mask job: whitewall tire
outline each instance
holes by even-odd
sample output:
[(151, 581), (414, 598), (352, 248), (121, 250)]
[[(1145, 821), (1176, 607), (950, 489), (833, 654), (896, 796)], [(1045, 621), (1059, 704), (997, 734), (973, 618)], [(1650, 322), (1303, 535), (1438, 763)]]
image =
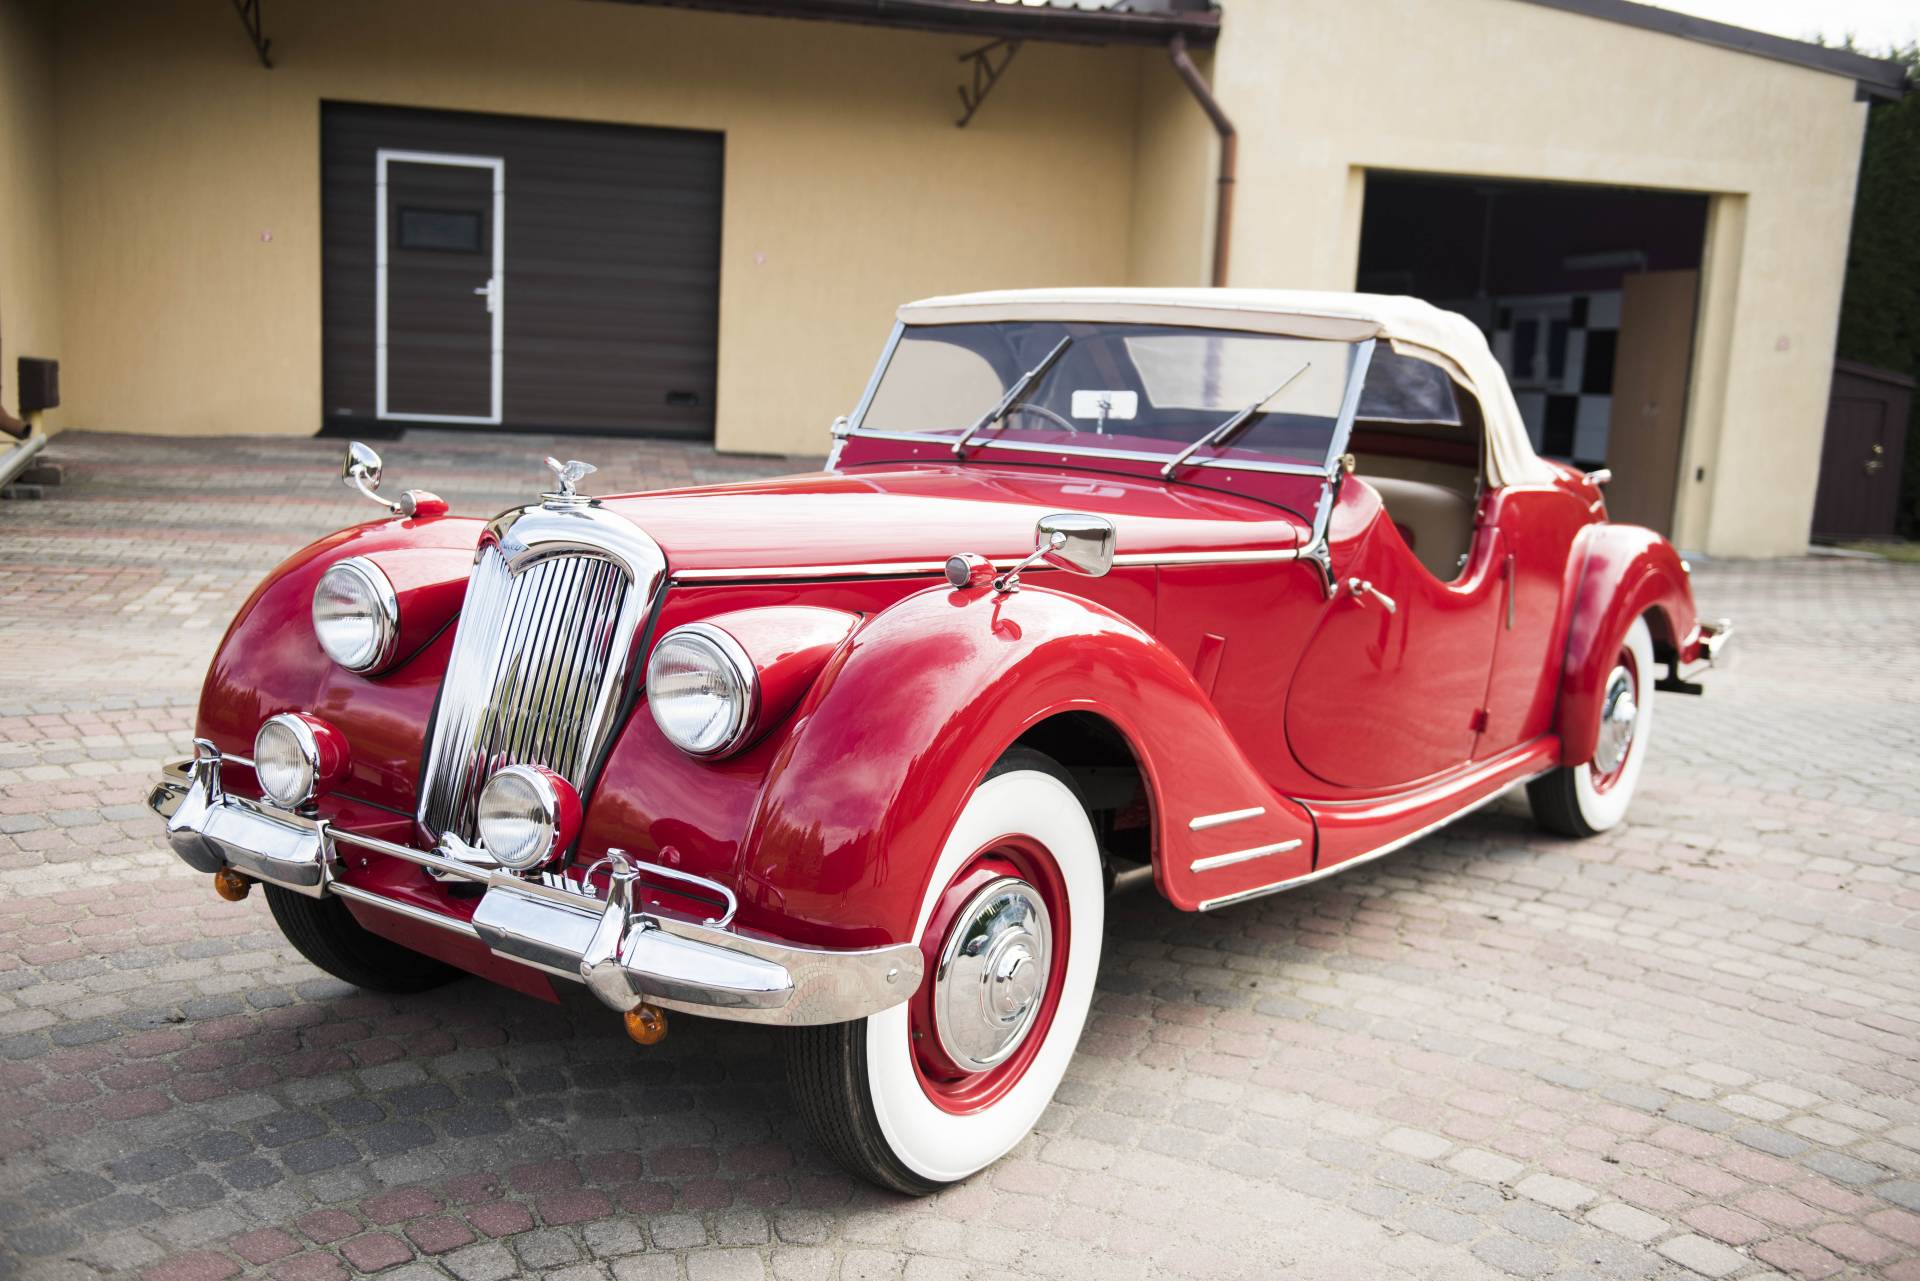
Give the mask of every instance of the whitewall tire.
[(1636, 619), (1621, 642), (1602, 688), (1599, 742), (1593, 760), (1579, 765), (1562, 767), (1528, 784), (1528, 797), (1536, 820), (1549, 830), (1572, 837), (1588, 837), (1613, 828), (1623, 820), (1632, 801), (1650, 737), (1655, 674), (1652, 637), (1644, 618)]
[(966, 1178), (1000, 1158), (1032, 1130), (1063, 1079), (1090, 1009), (1102, 942), (1106, 887), (1096, 838), (1084, 807), (1057, 764), (1036, 752), (1015, 748), (994, 767), (959, 814), (930, 873), (915, 925), (927, 964), (921, 987), (910, 1000), (861, 1021), (795, 1030), (789, 1045), (789, 1078), (797, 1103), (830, 1153), (851, 1171), (889, 1188), (918, 1196)]

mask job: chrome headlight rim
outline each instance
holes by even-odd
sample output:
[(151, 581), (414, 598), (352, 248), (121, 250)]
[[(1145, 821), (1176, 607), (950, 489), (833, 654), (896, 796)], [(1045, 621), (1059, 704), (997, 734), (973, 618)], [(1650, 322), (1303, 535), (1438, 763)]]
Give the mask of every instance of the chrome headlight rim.
[[(253, 749), (255, 779), (266, 798), (283, 809), (294, 810), (311, 802), (317, 794), (321, 773), (320, 748), (315, 731), (304, 719), (294, 713), (280, 713), (265, 719), (256, 733)], [(305, 768), (304, 786), (299, 795), (290, 797), (277, 794), (269, 787), (261, 762), (266, 755), (262, 741), (269, 733), (279, 730), (289, 731)]]
[[(699, 759), (718, 759), (741, 749), (757, 718), (760, 698), (758, 669), (739, 642), (726, 630), (709, 622), (681, 624), (662, 637), (648, 657), (645, 685), (649, 708), (660, 731), (676, 748)], [(670, 645), (689, 644), (705, 647), (727, 669), (739, 694), (731, 701), (728, 720), (720, 739), (705, 747), (685, 743), (662, 718), (655, 687), (656, 664)]]
[[(488, 776), (476, 801), (476, 832), (488, 856), (501, 867), (517, 872), (530, 872), (553, 862), (571, 842), (574, 834), (569, 828), (577, 826), (579, 803), (575, 798), (571, 811), (560, 790), (565, 781), (544, 768), (522, 763), (503, 767)], [(542, 813), (540, 820), (545, 829), (545, 837), (528, 857), (508, 859), (486, 839), (485, 821), (478, 816), (485, 811), (487, 793), (503, 778), (528, 784)]]
[[(315, 584), (311, 609), (316, 638), (329, 659), (346, 670), (362, 675), (378, 674), (392, 662), (399, 633), (399, 606), (396, 592), (387, 576), (375, 563), (365, 557), (353, 556), (337, 561), (326, 570)], [(370, 618), (375, 630), (375, 641), (371, 655), (359, 664), (346, 661), (328, 646), (318, 612), (321, 591), (329, 578), (340, 572), (358, 579), (365, 587), (373, 608)]]

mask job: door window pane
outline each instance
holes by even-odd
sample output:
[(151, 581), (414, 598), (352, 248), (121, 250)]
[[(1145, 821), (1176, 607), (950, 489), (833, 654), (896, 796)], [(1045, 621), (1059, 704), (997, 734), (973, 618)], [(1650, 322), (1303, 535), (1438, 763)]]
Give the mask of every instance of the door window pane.
[(482, 249), (482, 218), (479, 212), (414, 208), (401, 208), (398, 219), (398, 244), (400, 248), (448, 252), (479, 253)]

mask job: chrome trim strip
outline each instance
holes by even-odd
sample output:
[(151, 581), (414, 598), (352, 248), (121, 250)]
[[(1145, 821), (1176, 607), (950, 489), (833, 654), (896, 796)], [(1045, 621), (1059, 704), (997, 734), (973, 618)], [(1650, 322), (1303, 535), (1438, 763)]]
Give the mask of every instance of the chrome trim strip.
[[(868, 412), (881, 380), (893, 357), (904, 332), (905, 324), (896, 320), (879, 358), (875, 364), (859, 401), (849, 419), (847, 434), (852, 434), (858, 430)], [(882, 433), (869, 433), (878, 437)]]
[(1270, 563), (1291, 562), (1302, 558), (1304, 554), (1299, 548), (1265, 549), (1150, 553), (1116, 554), (1114, 561), (1115, 566), (1148, 566), (1239, 563)]
[(1303, 844), (1303, 840), (1297, 838), (1272, 844), (1198, 858), (1191, 862), (1190, 870), (1197, 873), (1209, 871), (1296, 849)]
[(1190, 831), (1202, 831), (1261, 816), (1267, 812), (1264, 805), (1198, 816), (1190, 820), (1188, 825)]
[(1197, 909), (1204, 912), (1304, 886), (1388, 855), (1491, 803), (1511, 789), (1550, 772), (1554, 767), (1550, 766), (1522, 777), (1400, 838), (1337, 863), (1293, 878), (1200, 902)]
[[(671, 574), (672, 583), (739, 583), (778, 579), (844, 579), (891, 576), (943, 575), (945, 561), (860, 562), (842, 565), (783, 565), (777, 566), (679, 569)], [(1301, 559), (1307, 554), (1296, 548), (1204, 551), (1117, 553), (1112, 563), (1116, 568), (1206, 564), (1285, 563)], [(1008, 570), (1020, 563), (1019, 558), (1001, 557), (989, 562), (996, 571)], [(1054, 568), (1041, 564), (1030, 567), (1027, 572)]]
[(470, 922), (442, 915), (420, 907), (335, 881), (329, 885), (329, 892), (344, 898), (396, 914), (417, 922), (436, 927), (467, 938), (478, 939), (480, 935)]

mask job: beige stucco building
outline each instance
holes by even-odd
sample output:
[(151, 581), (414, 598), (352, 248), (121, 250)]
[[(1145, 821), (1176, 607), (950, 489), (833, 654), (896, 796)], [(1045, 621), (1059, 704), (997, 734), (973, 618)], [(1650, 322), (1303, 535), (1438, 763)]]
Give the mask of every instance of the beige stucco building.
[[(224, 0), (0, 0), (0, 404), (13, 405), (15, 356), (57, 357), (63, 396), (49, 426), (169, 434), (289, 433), (438, 419), (475, 420), (471, 430), (582, 429), (712, 437), (723, 451), (824, 453), (830, 418), (851, 406), (900, 300), (969, 289), (1048, 285), (1207, 284), (1214, 267), (1220, 139), (1167, 47), (1184, 39), (1237, 135), (1227, 284), (1416, 292), (1471, 312), (1497, 338), (1544, 452), (1656, 476), (1646, 516), (1705, 553), (1775, 556), (1804, 548), (1817, 470), (1866, 97), (1900, 90), (1890, 66), (1607, 0), (1166, 0), (1109, 13), (985, 0), (729, 0), (668, 6), (572, 0), (278, 0), (261, 11)], [(1017, 50), (962, 129), (959, 85), (971, 95)]]

